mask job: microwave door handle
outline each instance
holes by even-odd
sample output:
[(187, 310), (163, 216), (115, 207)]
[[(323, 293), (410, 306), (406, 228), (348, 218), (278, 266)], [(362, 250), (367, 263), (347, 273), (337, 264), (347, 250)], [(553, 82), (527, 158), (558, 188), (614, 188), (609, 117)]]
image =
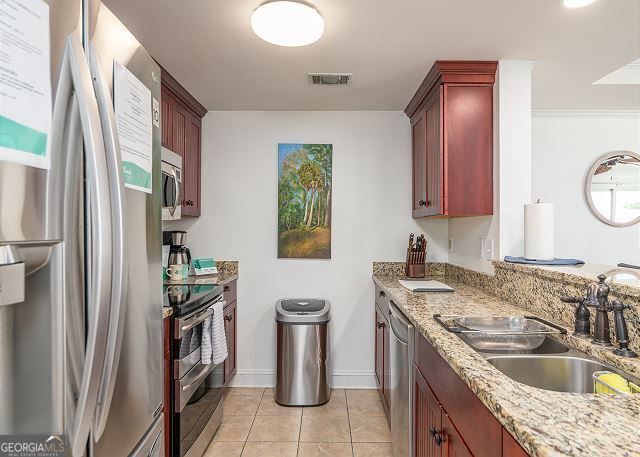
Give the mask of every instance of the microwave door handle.
[(99, 63), (100, 59), (94, 45), (90, 42), (89, 51), (89, 62), (105, 140), (107, 162), (112, 212), (113, 242), (111, 296), (109, 319), (107, 347), (92, 431), (95, 443), (99, 440), (105, 428), (111, 404), (120, 358), (122, 342), (128, 278), (126, 256), (125, 222), (126, 218), (125, 193), (119, 139), (116, 120), (111, 95)]
[[(55, 164), (48, 182), (50, 193), (47, 212), (48, 233), (62, 237), (70, 229), (66, 226), (78, 222), (69, 219), (77, 195), (63, 192), (68, 177), (64, 171), (71, 169), (70, 161), (81, 162), (82, 158), (79, 154), (62, 155), (64, 145), (69, 146), (68, 133), (74, 131), (69, 122), (80, 119), (85, 153), (85, 170), (88, 189), (86, 196), (89, 201), (87, 217), (89, 221), (90, 232), (87, 299), (88, 315), (82, 367), (74, 410), (69, 413), (72, 417), (66, 428), (72, 456), (78, 457), (84, 454), (100, 387), (98, 383), (102, 370), (106, 348), (110, 298), (112, 237), (111, 230), (111, 210), (108, 194), (109, 190), (107, 169), (102, 130), (90, 73), (79, 36), (74, 33), (67, 38), (62, 62), (55, 100), (52, 123), (51, 148)], [(82, 294), (75, 291), (65, 291), (66, 308), (83, 303)], [(65, 270), (73, 268), (65, 257)], [(66, 239), (67, 244), (76, 243), (76, 239)], [(81, 152), (80, 148), (70, 147), (70, 151)]]
[(180, 191), (180, 183), (175, 169), (172, 169), (172, 172), (174, 180), (174, 191), (175, 189), (174, 195), (173, 210), (172, 208), (171, 215), (173, 215), (174, 214), (179, 204), (181, 198)]

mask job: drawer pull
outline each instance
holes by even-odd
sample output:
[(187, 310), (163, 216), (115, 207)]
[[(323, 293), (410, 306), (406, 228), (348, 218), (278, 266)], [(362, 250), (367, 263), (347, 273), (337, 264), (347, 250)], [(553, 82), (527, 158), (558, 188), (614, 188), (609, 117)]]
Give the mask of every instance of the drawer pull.
[(380, 298), (381, 297), (385, 297), (386, 295), (386, 293), (385, 292), (381, 290), (379, 293)]
[(384, 322), (380, 323), (377, 323), (377, 327), (378, 329), (383, 328), (386, 326)]
[(231, 320), (232, 322), (232, 317), (231, 315), (227, 315), (226, 317), (225, 315), (225, 320), (230, 322)]

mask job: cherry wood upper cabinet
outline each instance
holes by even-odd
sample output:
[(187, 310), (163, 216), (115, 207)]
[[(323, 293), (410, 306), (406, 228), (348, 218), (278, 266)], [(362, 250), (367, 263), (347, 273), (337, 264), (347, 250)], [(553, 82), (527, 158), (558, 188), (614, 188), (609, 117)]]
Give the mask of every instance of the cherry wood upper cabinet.
[(413, 158), (413, 217), (436, 216), (476, 216), (493, 214), (493, 87), (498, 62), (456, 61), (436, 61), (405, 110), (411, 121)]
[(174, 114), (176, 110), (176, 105), (177, 103), (171, 92), (167, 90), (162, 85), (161, 100), (161, 104), (162, 134), (161, 133), (162, 141), (162, 146), (172, 150), (173, 148)]
[(200, 216), (201, 212), (201, 133), (202, 119), (207, 111), (195, 98), (166, 71), (162, 68), (161, 90), (162, 145), (180, 155), (183, 161), (182, 192), (182, 207), (181, 211), (183, 216)]
[(188, 116), (186, 128), (186, 140), (185, 155), (183, 163), (183, 178), (184, 180), (183, 191), (182, 214), (188, 216), (199, 216), (201, 211), (200, 209), (201, 183), (201, 119), (193, 115)]

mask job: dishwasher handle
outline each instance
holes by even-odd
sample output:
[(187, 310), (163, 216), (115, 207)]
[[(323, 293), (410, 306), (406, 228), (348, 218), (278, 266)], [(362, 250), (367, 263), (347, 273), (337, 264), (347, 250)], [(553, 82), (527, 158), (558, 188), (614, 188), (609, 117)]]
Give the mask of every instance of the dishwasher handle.
[(397, 339), (404, 344), (408, 344), (409, 340), (410, 331), (413, 327), (412, 325), (392, 301), (391, 300), (389, 310), (389, 321), (392, 332)]

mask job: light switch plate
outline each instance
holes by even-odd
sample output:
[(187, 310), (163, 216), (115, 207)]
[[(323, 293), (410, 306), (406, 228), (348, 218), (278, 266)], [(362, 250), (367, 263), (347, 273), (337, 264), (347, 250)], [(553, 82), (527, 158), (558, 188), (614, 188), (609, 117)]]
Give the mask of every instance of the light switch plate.
[(453, 237), (449, 237), (448, 242), (448, 252), (450, 253), (454, 253), (454, 241)]
[(494, 240), (492, 239), (485, 239), (484, 242), (484, 258), (487, 260), (493, 260), (494, 244)]

